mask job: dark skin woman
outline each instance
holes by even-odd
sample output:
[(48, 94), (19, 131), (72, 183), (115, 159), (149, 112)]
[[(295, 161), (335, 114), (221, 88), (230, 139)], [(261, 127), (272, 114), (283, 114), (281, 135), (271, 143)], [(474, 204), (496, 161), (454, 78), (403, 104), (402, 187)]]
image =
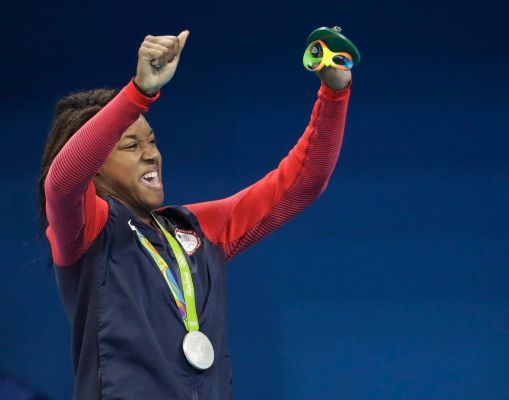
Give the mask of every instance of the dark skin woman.
[[(161, 90), (174, 76), (189, 35), (187, 30), (176, 36), (146, 36), (139, 49), (136, 77), (120, 90), (98, 89), (71, 94), (58, 102), (53, 123), (43, 157), (39, 182), (39, 201), (41, 221), (51, 245), (58, 286), (72, 329), (72, 352), (75, 377), (74, 399), (196, 399), (223, 400), (231, 398), (231, 371), (225, 329), (226, 282), (224, 265), (231, 258), (269, 234), (305, 208), (324, 191), (337, 161), (342, 141), (351, 83), (351, 72), (328, 67), (316, 72), (321, 82), (310, 122), (296, 145), (274, 170), (258, 181), (228, 198), (180, 206), (163, 206), (162, 157), (157, 147), (155, 134), (145, 116), (150, 104), (158, 100)], [(190, 344), (189, 337), (201, 339)]]

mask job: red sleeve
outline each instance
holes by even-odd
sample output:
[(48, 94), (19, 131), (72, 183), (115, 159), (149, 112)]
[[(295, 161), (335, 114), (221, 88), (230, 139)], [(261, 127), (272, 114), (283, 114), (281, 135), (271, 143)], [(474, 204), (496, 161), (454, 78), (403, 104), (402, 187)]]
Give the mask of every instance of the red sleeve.
[(350, 93), (351, 81), (348, 87), (337, 92), (322, 83), (318, 92), (318, 98), (312, 111), (310, 122), (298, 142), (284, 159), (280, 162), (279, 166), (257, 182), (232, 196), (224, 199), (184, 205), (196, 215), (202, 229), (209, 240), (223, 248), (227, 260), (266, 236), (293, 217), (321, 195), (325, 189), (337, 162), (342, 142)]
[(125, 130), (137, 120), (142, 112), (148, 111), (148, 105), (159, 98), (159, 92), (153, 97), (147, 97), (138, 91), (131, 80), (120, 93), (79, 129), (67, 142), (52, 162), (45, 183), (46, 207), (48, 222), (47, 235), (51, 246), (54, 263), (59, 266), (71, 265), (81, 257), (105, 225), (108, 213), (107, 203), (96, 195), (92, 180), (107, 158)]

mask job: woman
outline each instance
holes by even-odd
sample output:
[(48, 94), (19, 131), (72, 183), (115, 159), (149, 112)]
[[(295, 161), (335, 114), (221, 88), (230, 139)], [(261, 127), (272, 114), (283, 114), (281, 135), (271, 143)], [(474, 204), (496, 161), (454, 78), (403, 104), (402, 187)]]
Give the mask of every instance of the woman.
[(337, 160), (342, 140), (351, 83), (351, 72), (326, 68), (316, 73), (322, 81), (309, 124), (297, 144), (276, 168), (259, 181), (228, 198), (196, 204), (163, 207), (162, 158), (156, 146), (154, 133), (144, 115), (150, 104), (159, 98), (160, 90), (174, 75), (189, 33), (185, 30), (177, 36), (147, 36), (139, 49), (136, 76), (121, 90), (95, 90), (69, 95), (57, 104), (54, 122), (44, 154), (39, 184), (41, 215), (51, 247), (59, 290), (72, 326), (72, 353), (75, 376), (74, 399), (231, 399), (231, 372), (225, 332), (225, 263), (290, 219), (320, 195), (326, 186)]

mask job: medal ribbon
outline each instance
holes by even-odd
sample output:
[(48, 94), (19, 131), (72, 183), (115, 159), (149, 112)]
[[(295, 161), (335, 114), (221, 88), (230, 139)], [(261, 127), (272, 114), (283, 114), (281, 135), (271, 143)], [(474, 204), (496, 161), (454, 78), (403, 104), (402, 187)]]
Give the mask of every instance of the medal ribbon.
[(150, 255), (151, 255), (163, 276), (174, 298), (185, 326), (188, 332), (199, 331), (199, 326), (195, 303), (195, 295), (191, 272), (185, 256), (179, 244), (156, 218), (152, 213), (153, 218), (163, 233), (171, 247), (176, 258), (180, 271), (183, 289), (183, 295), (170, 268), (151, 243), (137, 228), (128, 221), (131, 230), (135, 231), (140, 242)]

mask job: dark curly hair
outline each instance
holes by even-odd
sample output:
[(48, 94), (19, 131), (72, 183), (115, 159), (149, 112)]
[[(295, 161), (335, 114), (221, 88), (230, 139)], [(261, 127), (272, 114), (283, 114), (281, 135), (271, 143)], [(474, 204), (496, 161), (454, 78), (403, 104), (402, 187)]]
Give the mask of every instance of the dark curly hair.
[(38, 181), (38, 200), (40, 228), (45, 229), (48, 225), (46, 213), (46, 200), (44, 188), (44, 184), (48, 171), (53, 160), (72, 135), (76, 132), (90, 119), (120, 92), (120, 89), (110, 89), (102, 88), (72, 93), (60, 99), (57, 103), (55, 107), (52, 126), (49, 133), (41, 163), (40, 175)]

